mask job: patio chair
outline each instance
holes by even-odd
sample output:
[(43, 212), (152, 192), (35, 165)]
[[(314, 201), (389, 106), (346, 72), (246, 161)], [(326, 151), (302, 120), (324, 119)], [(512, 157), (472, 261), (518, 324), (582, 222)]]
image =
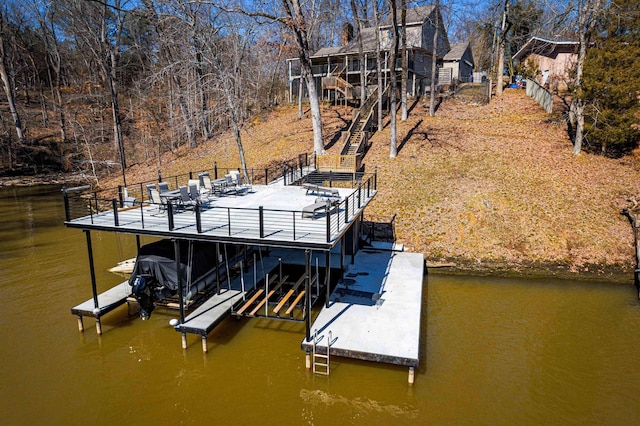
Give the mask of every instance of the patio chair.
[(180, 186), (179, 188), (180, 192), (180, 196), (179, 200), (180, 202), (180, 206), (186, 209), (192, 209), (196, 206), (197, 201), (191, 199), (188, 190), (186, 186)]
[(155, 184), (153, 188), (149, 188), (149, 186), (148, 185), (149, 193), (149, 197), (151, 204), (157, 205), (158, 209), (158, 211), (164, 210), (166, 209), (166, 205), (162, 198), (161, 199), (159, 191), (155, 188)]
[(157, 190), (156, 185), (154, 184), (147, 184), (146, 186), (148, 198), (151, 202), (151, 191), (152, 189)]
[(160, 193), (169, 192), (169, 186), (167, 182), (161, 182), (157, 185), (159, 186), (159, 191)]
[(203, 174), (198, 177), (200, 177), (201, 187), (201, 191), (203, 194), (208, 196), (213, 195), (214, 192), (210, 177), (208, 174)]
[(198, 202), (201, 200), (200, 196), (200, 192), (196, 184), (189, 183), (188, 188), (189, 195), (191, 200)]

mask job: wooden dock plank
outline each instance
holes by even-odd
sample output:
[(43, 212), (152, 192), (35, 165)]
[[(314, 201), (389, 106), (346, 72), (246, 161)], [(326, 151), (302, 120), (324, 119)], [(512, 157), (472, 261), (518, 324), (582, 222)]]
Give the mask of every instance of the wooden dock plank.
[[(284, 283), (288, 277), (289, 276), (285, 276), (279, 282), (273, 289), (269, 291), (266, 298), (260, 300), (254, 309), (250, 312), (249, 316), (254, 316), (256, 313), (275, 292), (279, 290), (279, 289)], [(274, 277), (269, 279), (269, 285), (270, 285), (274, 282), (277, 277), (278, 276), (274, 276)]]
[(242, 315), (246, 309), (247, 310), (250, 307), (263, 292), (263, 289), (259, 289), (237, 312), (238, 315)]
[(294, 285), (285, 295), (279, 302), (273, 311), (274, 313), (278, 314), (279, 312), (289, 299), (295, 292), (297, 289), (306, 278), (306, 275), (302, 275)]
[(302, 290), (294, 300), (289, 308), (285, 312), (287, 315), (291, 313), (296, 306), (297, 304), (304, 295), (306, 291)]

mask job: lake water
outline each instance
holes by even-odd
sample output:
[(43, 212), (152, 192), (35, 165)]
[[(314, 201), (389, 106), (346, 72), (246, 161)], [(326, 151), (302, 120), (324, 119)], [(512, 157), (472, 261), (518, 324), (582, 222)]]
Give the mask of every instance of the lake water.
[[(304, 336), (304, 324), (228, 318), (209, 335), (209, 354), (203, 354), (199, 338), (190, 334), (188, 350), (182, 350), (180, 335), (167, 324), (176, 312), (157, 310), (149, 321), (142, 322), (123, 307), (103, 317), (103, 336), (96, 336), (94, 319), (85, 319), (86, 332), (80, 333), (70, 308), (92, 296), (84, 232), (65, 228), (63, 202), (59, 188), (41, 188), (0, 190), (0, 361), (0, 424), (14, 425), (137, 424), (354, 424), (358, 425), (419, 424), (488, 424), (493, 425), (638, 424), (640, 420), (640, 306), (633, 285), (551, 280), (527, 280), (429, 275), (425, 280), (421, 344), (421, 364), (413, 387), (407, 386), (407, 368), (334, 358), (330, 377), (315, 376), (306, 370), (300, 343)], [(106, 270), (121, 260), (135, 255), (135, 237), (92, 232), (99, 291), (123, 281)]]

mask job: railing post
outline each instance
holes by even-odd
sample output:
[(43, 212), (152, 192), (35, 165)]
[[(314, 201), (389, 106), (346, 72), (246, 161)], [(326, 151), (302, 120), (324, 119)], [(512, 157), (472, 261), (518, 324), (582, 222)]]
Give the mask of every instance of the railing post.
[(268, 180), (268, 168), (266, 168), (264, 169), (265, 173), (265, 185), (267, 185), (269, 181)]
[(295, 242), (296, 238), (296, 212), (294, 211), (292, 211), (293, 227), (293, 239)]
[(173, 231), (174, 227), (173, 207), (173, 203), (169, 202), (167, 203), (167, 207), (168, 221), (169, 231)]
[(327, 206), (325, 206), (326, 226), (326, 241), (329, 242), (331, 241), (331, 221), (330, 212)]
[(377, 190), (377, 165), (374, 170), (374, 190)]
[(227, 210), (228, 214), (228, 235), (231, 236), (231, 226), (230, 213), (230, 209), (228, 206)]
[(193, 172), (191, 171), (189, 171), (189, 178), (190, 180), (193, 179)]
[(332, 187), (333, 177), (333, 173), (331, 169), (329, 172), (329, 187)]
[(285, 186), (287, 185), (286, 178), (286, 163), (283, 162), (283, 168), (282, 175), (284, 182), (283, 182)]
[(202, 233), (201, 214), (201, 206), (200, 201), (197, 201), (195, 206), (194, 208), (196, 219), (196, 225), (197, 231), (198, 233)]
[(62, 189), (64, 200), (65, 213), (65, 217), (67, 222), (71, 220), (70, 215), (70, 209), (68, 195), (67, 189), (66, 185), (63, 185)]
[(162, 182), (162, 177), (161, 170), (158, 170), (158, 183)]
[(119, 206), (121, 207), (125, 206), (124, 205), (123, 189), (122, 185), (118, 185), (118, 192)]
[(259, 206), (259, 236), (261, 239), (264, 238), (264, 210), (263, 206)]
[(117, 199), (113, 198), (112, 200), (112, 204), (114, 215), (114, 226), (119, 226), (118, 209), (118, 204)]
[(349, 197), (345, 198), (345, 224), (348, 223), (349, 213)]
[(361, 207), (361, 193), (362, 185), (359, 185), (358, 188), (358, 209), (362, 208)]
[(218, 179), (218, 173), (217, 162), (214, 162), (214, 179)]

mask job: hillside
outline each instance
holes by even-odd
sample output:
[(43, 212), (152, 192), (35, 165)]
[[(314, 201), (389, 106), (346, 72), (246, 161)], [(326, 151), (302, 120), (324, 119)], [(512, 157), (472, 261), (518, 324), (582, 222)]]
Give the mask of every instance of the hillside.
[[(388, 159), (389, 128), (374, 136), (372, 147), (365, 158), (367, 171), (379, 170), (379, 192), (366, 213), (368, 219), (387, 221), (396, 213), (396, 238), (409, 250), (424, 253), (428, 265), (449, 264), (448, 271), (500, 274), (547, 275), (577, 274), (629, 282), (633, 269), (633, 239), (630, 224), (619, 212), (628, 197), (636, 194), (640, 173), (634, 156), (615, 160), (587, 154), (573, 157), (564, 124), (559, 116), (549, 116), (521, 91), (510, 90), (486, 106), (468, 105), (454, 99), (443, 103), (435, 117), (430, 119), (422, 101), (415, 105), (407, 122), (398, 124), (400, 153), (396, 159)], [(249, 167), (261, 167), (312, 150), (311, 119), (297, 120), (295, 107), (281, 107), (254, 120), (242, 133)], [(160, 167), (166, 175), (212, 167), (214, 160), (221, 166), (237, 166), (238, 158), (235, 142), (228, 136), (191, 150), (165, 155), (162, 162), (135, 166), (126, 173), (129, 182), (153, 178)], [(323, 113), (325, 140), (329, 141), (349, 123), (349, 109), (325, 107)], [(339, 147), (333, 145), (328, 152), (337, 152)]]

